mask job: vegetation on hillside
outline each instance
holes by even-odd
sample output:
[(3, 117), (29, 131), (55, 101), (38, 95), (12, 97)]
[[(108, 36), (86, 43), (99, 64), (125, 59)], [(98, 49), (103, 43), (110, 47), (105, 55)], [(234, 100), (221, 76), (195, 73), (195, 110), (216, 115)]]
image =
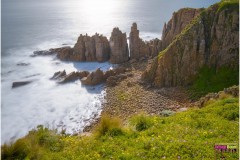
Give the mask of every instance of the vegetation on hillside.
[[(74, 136), (62, 135), (41, 126), (31, 132), (25, 137), (15, 142), (14, 144), (2, 146), (2, 159), (59, 159), (57, 160), (74, 159), (84, 160), (93, 159), (119, 159), (123, 160), (130, 159), (159, 159), (163, 158), (171, 160), (179, 158), (187, 160), (188, 159), (194, 160), (205, 159), (214, 159), (215, 154), (214, 147), (214, 143), (228, 143), (233, 142), (238, 144), (238, 135), (239, 121), (238, 123), (239, 111), (238, 98), (230, 97), (210, 102), (208, 105), (200, 109), (196, 108), (189, 109), (188, 111), (177, 113), (171, 116), (165, 117), (158, 116), (138, 115), (130, 119), (128, 124), (123, 127), (119, 119), (112, 119), (105, 115), (92, 136)], [(231, 159), (238, 159), (238, 153), (224, 153), (224, 156)]]
[(238, 10), (239, 10), (239, 0), (220, 0), (222, 1), (217, 4), (219, 4), (218, 11), (219, 12), (227, 8), (227, 9)]
[(223, 67), (217, 70), (213, 68), (210, 68), (206, 66), (205, 66), (200, 69), (197, 77), (191, 86), (189, 90), (191, 95), (190, 98), (192, 99), (196, 99), (200, 98), (200, 97), (212, 92), (212, 93), (217, 92), (223, 90), (223, 89), (234, 85), (238, 85), (239, 79), (239, 70), (232, 69), (227, 67)]

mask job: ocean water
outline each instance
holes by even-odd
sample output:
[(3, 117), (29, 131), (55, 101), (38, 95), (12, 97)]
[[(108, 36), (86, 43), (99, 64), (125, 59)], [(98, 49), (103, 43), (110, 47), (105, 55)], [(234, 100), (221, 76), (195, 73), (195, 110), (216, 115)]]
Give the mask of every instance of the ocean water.
[[(196, 7), (194, 8), (206, 7), (218, 1), (216, 0), (171, 0), (167, 1), (159, 0), (70, 0), (43, 0), (39, 1), (31, 0), (2, 0), (2, 26), (1, 39), (2, 39), (1, 56), (1, 144), (10, 142), (27, 134), (32, 129), (41, 124), (51, 128), (64, 129), (71, 134), (81, 132), (86, 125), (90, 124), (92, 120), (100, 115), (101, 111), (101, 104), (104, 100), (104, 85), (100, 85), (91, 87), (82, 86), (81, 82), (79, 81), (62, 85), (56, 84), (56, 82), (49, 79), (56, 71), (65, 70), (69, 73), (73, 71), (82, 70), (92, 71), (101, 66), (103, 70), (107, 70), (113, 66), (107, 62), (103, 63), (78, 63), (64, 62), (60, 61), (53, 56), (39, 57), (30, 57), (33, 51), (59, 47), (66, 45), (73, 46), (79, 35), (87, 33), (91, 35), (97, 32), (109, 37), (114, 26), (117, 27), (128, 35), (133, 22), (137, 22), (141, 38), (148, 40), (155, 38), (161, 38), (161, 33), (164, 23), (169, 20), (173, 12), (184, 7)], [(12, 89), (12, 82), (30, 80), (34, 82), (24, 86)], [(30, 65), (24, 66), (19, 66), (18, 63), (27, 63)]]

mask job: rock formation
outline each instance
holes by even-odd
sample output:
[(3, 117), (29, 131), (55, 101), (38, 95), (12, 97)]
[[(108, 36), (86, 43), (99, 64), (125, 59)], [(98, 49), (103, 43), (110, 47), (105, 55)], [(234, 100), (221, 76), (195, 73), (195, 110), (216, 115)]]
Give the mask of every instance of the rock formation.
[(31, 83), (33, 81), (20, 81), (16, 82), (13, 82), (12, 84), (12, 88), (14, 88), (26, 85)]
[(64, 69), (63, 71), (59, 71), (54, 73), (54, 74), (50, 79), (54, 80), (65, 77), (66, 76), (66, 72)]
[(131, 59), (138, 59), (142, 57), (148, 57), (151, 53), (150, 54), (150, 49), (148, 45), (140, 38), (139, 37), (139, 30), (137, 28), (137, 24), (135, 23), (133, 23), (131, 29), (130, 36), (129, 34), (129, 39), (130, 51)]
[(98, 69), (96, 71), (91, 73), (87, 76), (81, 79), (82, 84), (87, 85), (96, 85), (101, 83), (105, 80), (104, 78), (104, 74), (102, 70)]
[(49, 55), (57, 53), (57, 57), (61, 60), (66, 61), (94, 61), (103, 62), (108, 60), (109, 58), (110, 50), (109, 43), (106, 37), (103, 36), (96, 33), (94, 36), (83, 35), (81, 34), (78, 38), (77, 42), (74, 46), (73, 48), (69, 47), (66, 47), (51, 49), (48, 51), (40, 51), (34, 52), (34, 55)]
[(122, 33), (119, 29), (120, 28), (114, 28), (111, 35), (110, 40), (110, 62), (116, 64), (127, 62), (129, 59), (129, 53), (127, 41), (126, 33)]
[(67, 75), (65, 70), (63, 71), (61, 71), (55, 72), (51, 79), (53, 80), (57, 80), (58, 83), (65, 83), (77, 80), (79, 79), (80, 80), (84, 77), (88, 76), (89, 72), (87, 71), (78, 71), (76, 72), (74, 71), (68, 74)]
[[(238, 9), (234, 8), (225, 8), (219, 12), (217, 3), (216, 4), (205, 10), (191, 22), (191, 24), (186, 27), (164, 51), (163, 50), (145, 72), (142, 76), (142, 78), (150, 82), (154, 85), (160, 87), (177, 86), (181, 85), (183, 86), (191, 84), (196, 77), (198, 72), (203, 66), (207, 66), (216, 69), (216, 71), (223, 66), (238, 69), (239, 49), (239, 20)], [(176, 25), (177, 19), (182, 19), (175, 14), (172, 24), (177, 29)], [(163, 36), (167, 37), (165, 28)], [(188, 17), (193, 17), (196, 12), (190, 12), (194, 15)]]
[(163, 48), (164, 49), (169, 45), (176, 36), (177, 35), (193, 20), (196, 16), (198, 16), (202, 9), (184, 8), (178, 11), (173, 13), (173, 15), (171, 19), (167, 24), (165, 22), (162, 34), (162, 38)]
[(147, 44), (149, 48), (149, 56), (154, 57), (158, 55), (160, 51), (162, 51), (163, 50), (162, 41), (156, 38), (157, 39), (150, 40), (152, 41), (147, 42)]
[(100, 62), (108, 61), (109, 60), (110, 52), (110, 48), (109, 43), (107, 38), (103, 36), (99, 36), (97, 33), (94, 38), (95, 38), (96, 55), (96, 59), (99, 63)]

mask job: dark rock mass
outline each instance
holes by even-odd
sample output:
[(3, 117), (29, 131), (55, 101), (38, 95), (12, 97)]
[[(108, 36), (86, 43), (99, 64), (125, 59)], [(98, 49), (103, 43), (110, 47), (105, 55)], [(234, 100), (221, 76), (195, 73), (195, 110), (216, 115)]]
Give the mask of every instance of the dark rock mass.
[(16, 82), (13, 82), (12, 84), (12, 88), (14, 88), (26, 85), (32, 82), (33, 81), (20, 81)]

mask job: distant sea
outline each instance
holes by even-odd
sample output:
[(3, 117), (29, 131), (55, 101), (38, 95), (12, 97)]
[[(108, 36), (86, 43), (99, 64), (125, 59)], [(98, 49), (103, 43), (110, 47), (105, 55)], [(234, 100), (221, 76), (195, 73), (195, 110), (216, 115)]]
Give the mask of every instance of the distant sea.
[[(1, 144), (13, 141), (27, 134), (32, 129), (41, 124), (47, 127), (60, 130), (65, 129), (70, 134), (82, 132), (84, 126), (89, 125), (92, 120), (100, 115), (101, 111), (101, 104), (104, 100), (105, 91), (103, 85), (88, 87), (82, 86), (80, 81), (59, 85), (49, 79), (56, 71), (65, 70), (69, 74), (71, 71), (84, 70), (92, 71), (101, 66), (103, 70), (107, 70), (113, 66), (107, 62), (103, 63), (78, 63), (64, 62), (60, 61), (53, 56), (43, 57), (30, 57), (33, 51), (59, 47), (66, 45), (73, 46), (79, 35), (87, 33), (91, 35), (97, 32), (109, 37), (113, 28), (118, 27), (129, 35), (132, 22), (137, 22), (141, 38), (148, 40), (155, 38), (161, 38), (161, 33), (164, 23), (168, 21), (171, 17), (173, 12), (184, 7), (192, 7), (196, 8), (207, 7), (217, 2), (216, 0), (170, 0), (168, 1), (160, 0), (58, 0), (2, 0), (2, 26), (1, 71)], [(17, 88), (11, 89), (12, 82), (30, 80), (34, 83)], [(21, 63), (26, 63), (26, 66), (16, 65)]]

